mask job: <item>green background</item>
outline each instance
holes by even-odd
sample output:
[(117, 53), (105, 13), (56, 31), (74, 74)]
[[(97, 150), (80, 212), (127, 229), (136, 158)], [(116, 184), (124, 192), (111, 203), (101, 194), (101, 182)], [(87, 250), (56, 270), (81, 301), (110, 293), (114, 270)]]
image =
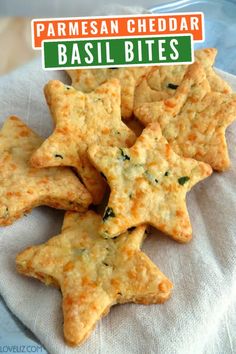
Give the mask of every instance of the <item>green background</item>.
[[(159, 37), (120, 38), (108, 39), (85, 40), (65, 41), (46, 41), (43, 43), (44, 49), (44, 64), (45, 68), (81, 67), (104, 66), (110, 65), (111, 66), (137, 64), (151, 64), (170, 63), (191, 62), (191, 35), (185, 35), (187, 36)], [(153, 48), (152, 52), (153, 56), (151, 62), (148, 58), (148, 48), (145, 43), (142, 47), (142, 61), (138, 61), (138, 49), (137, 45), (138, 41), (142, 41), (142, 45), (147, 40), (154, 40)], [(134, 60), (130, 62), (125, 62), (125, 48), (124, 41), (131, 41), (134, 45)], [(67, 48), (67, 62), (63, 65), (59, 65), (58, 60), (58, 44), (64, 44)], [(76, 63), (71, 66), (71, 61), (72, 47), (74, 43), (78, 44), (81, 60), (81, 64)], [(93, 44), (94, 48), (90, 50), (94, 57), (92, 64), (87, 64), (84, 59), (87, 54), (85, 51), (84, 46), (88, 42)], [(170, 39), (178, 39), (178, 44), (176, 47), (179, 53), (179, 58), (176, 60), (172, 60), (169, 55), (173, 52), (170, 46)], [(158, 42), (161, 38), (167, 41), (164, 45), (165, 50), (164, 55), (166, 56), (166, 60), (159, 60)], [(110, 57), (114, 59), (114, 63), (106, 63), (106, 54), (105, 43), (110, 42)], [(98, 63), (97, 52), (97, 47), (96, 45), (98, 41), (101, 42), (102, 50), (102, 63)]]

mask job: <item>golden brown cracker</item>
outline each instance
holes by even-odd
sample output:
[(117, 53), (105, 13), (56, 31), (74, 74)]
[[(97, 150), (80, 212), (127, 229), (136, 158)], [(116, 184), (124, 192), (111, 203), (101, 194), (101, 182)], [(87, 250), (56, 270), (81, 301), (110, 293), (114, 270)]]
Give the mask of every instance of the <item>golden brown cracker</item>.
[(52, 134), (33, 155), (31, 159), (32, 166), (39, 168), (53, 166), (72, 166), (77, 170), (89, 192), (93, 195), (93, 203), (98, 204), (101, 200), (104, 194), (106, 184), (101, 176), (91, 164), (87, 156), (87, 150), (88, 146), (94, 143), (115, 146), (131, 146), (135, 140), (135, 134), (121, 121), (120, 108), (120, 86), (118, 80), (113, 79), (98, 87), (91, 93), (85, 94), (69, 86), (65, 85), (59, 81), (50, 81), (45, 88), (45, 95), (51, 112), (56, 124), (55, 130)]
[(0, 208), (0, 225), (8, 225), (36, 206), (43, 205), (47, 205), (56, 208), (70, 210), (81, 211), (86, 210), (92, 199), (88, 192), (69, 168), (51, 168), (38, 170), (29, 165), (29, 161), (31, 154), (42, 144), (42, 139), (29, 128), (17, 117), (11, 116), (5, 122), (0, 132)]
[[(153, 68), (145, 75), (140, 79), (136, 88), (134, 98), (134, 106), (136, 108), (144, 103), (163, 100), (173, 96), (176, 92), (176, 90), (181, 83), (190, 65), (167, 65), (165, 66), (158, 66)], [(195, 61), (201, 63), (204, 69), (206, 77), (212, 91), (226, 94), (232, 92), (230, 86), (216, 73), (212, 67), (214, 63), (217, 52), (216, 48), (206, 48), (206, 49), (195, 50)]]
[(143, 104), (135, 109), (135, 115), (145, 125), (151, 122), (157, 122), (160, 124), (163, 134), (177, 154), (186, 157), (190, 157), (210, 164), (214, 170), (223, 171), (229, 167), (230, 163), (225, 135), (225, 130), (236, 118), (236, 94), (225, 94), (217, 92), (212, 92), (204, 67), (199, 63), (193, 63), (188, 69), (182, 82), (176, 90), (176, 94), (172, 97), (161, 101), (147, 103)]
[(162, 303), (168, 299), (172, 288), (172, 284), (140, 249), (144, 236), (145, 226), (141, 226), (120, 236), (114, 240), (107, 240), (99, 236), (98, 229), (102, 218), (90, 210), (86, 214), (72, 213), (68, 212), (65, 217), (61, 234), (54, 237), (44, 244), (28, 248), (17, 256), (16, 261), (18, 271), (24, 275), (36, 278), (47, 284), (57, 285), (61, 288), (63, 299), (64, 327), (64, 333), (67, 343), (74, 346), (78, 345), (88, 337), (99, 319), (110, 311), (110, 307), (118, 303), (134, 302), (144, 304)]
[(114, 78), (119, 79), (121, 87), (121, 113), (123, 118), (126, 119), (131, 118), (133, 111), (134, 92), (137, 81), (140, 77), (149, 71), (149, 67), (125, 67), (123, 68), (113, 68), (91, 69), (84, 69), (68, 70), (67, 72), (72, 80), (72, 86), (77, 89), (84, 92), (90, 92), (96, 89), (100, 85), (106, 81)]
[(211, 167), (203, 162), (199, 162), (195, 160), (181, 157), (175, 153), (162, 135), (159, 124), (154, 123), (147, 126), (131, 149), (125, 148), (106, 148), (102, 146), (95, 145), (89, 148), (89, 155), (96, 168), (102, 172), (106, 177), (111, 190), (109, 201), (103, 217), (103, 222), (100, 229), (101, 236), (109, 238), (115, 237), (131, 227), (148, 223), (167, 234), (179, 242), (188, 242), (192, 236), (192, 230), (187, 209), (185, 200), (186, 194), (195, 184), (208, 176), (212, 173)]

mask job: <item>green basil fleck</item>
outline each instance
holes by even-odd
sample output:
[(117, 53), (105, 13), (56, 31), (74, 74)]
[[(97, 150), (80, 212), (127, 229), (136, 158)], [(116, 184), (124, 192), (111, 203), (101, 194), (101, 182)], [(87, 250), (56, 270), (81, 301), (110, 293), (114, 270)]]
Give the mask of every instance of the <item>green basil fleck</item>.
[(74, 249), (74, 252), (75, 256), (80, 256), (84, 254), (84, 253), (88, 253), (87, 249), (83, 248), (79, 249), (78, 247), (78, 249)]
[(130, 157), (126, 154), (124, 152), (120, 147), (119, 149), (121, 154), (121, 158), (124, 162), (126, 160), (130, 160)]
[(107, 207), (105, 211), (105, 213), (103, 217), (103, 219), (104, 223), (108, 218), (113, 217), (115, 217), (115, 214), (112, 208), (108, 207)]
[(190, 177), (186, 176), (182, 176), (184, 177), (180, 177), (178, 180), (178, 182), (180, 185), (184, 185), (188, 180), (189, 182)]
[(168, 88), (173, 89), (174, 89), (174, 90), (178, 88), (178, 85), (170, 83), (168, 84)]
[(5, 207), (5, 211), (3, 217), (3, 218), (7, 218), (9, 215), (9, 210), (7, 206)]

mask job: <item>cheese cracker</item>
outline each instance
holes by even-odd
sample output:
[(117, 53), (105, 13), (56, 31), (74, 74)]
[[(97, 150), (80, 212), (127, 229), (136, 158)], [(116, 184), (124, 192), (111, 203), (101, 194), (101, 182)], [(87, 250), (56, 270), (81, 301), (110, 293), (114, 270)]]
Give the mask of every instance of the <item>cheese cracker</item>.
[(69, 210), (82, 211), (87, 209), (92, 200), (91, 196), (78, 179), (69, 168), (51, 168), (38, 170), (29, 165), (29, 161), (31, 154), (42, 144), (42, 139), (29, 128), (17, 117), (11, 116), (5, 122), (0, 132), (0, 221), (0, 225), (8, 225), (36, 206), (43, 205), (47, 205), (56, 208)]
[(141, 135), (130, 149), (126, 148), (106, 148), (102, 146), (94, 145), (89, 150), (89, 155), (96, 168), (102, 172), (106, 177), (111, 190), (109, 201), (103, 217), (103, 222), (101, 225), (100, 232), (103, 237), (108, 238), (115, 237), (132, 227), (144, 224), (149, 224), (162, 231), (176, 240), (180, 242), (188, 242), (192, 236), (192, 230), (187, 209), (185, 200), (186, 194), (195, 184), (208, 176), (212, 173), (211, 167), (203, 162), (199, 162), (195, 160), (181, 157), (175, 153), (162, 135), (159, 124), (154, 123), (147, 126)]
[(216, 92), (212, 92), (204, 67), (199, 63), (193, 63), (188, 69), (182, 82), (173, 97), (159, 101), (152, 102), (143, 104), (135, 109), (135, 115), (142, 123), (146, 125), (151, 122), (159, 122), (164, 136), (168, 141), (175, 152), (181, 156), (194, 158), (200, 161), (203, 161), (211, 165), (214, 170), (223, 171), (229, 168), (230, 162), (225, 135), (226, 128), (236, 119), (236, 94), (227, 94)]
[(87, 93), (92, 91), (96, 89), (99, 85), (112, 78), (119, 79), (121, 87), (121, 113), (123, 118), (127, 119), (131, 118), (133, 111), (134, 92), (136, 84), (138, 80), (143, 74), (147, 73), (151, 69), (148, 67), (126, 67), (122, 68), (112, 68), (90, 69), (84, 69), (68, 70), (67, 72), (72, 80), (72, 86), (79, 90)]
[[(176, 90), (183, 80), (184, 76), (189, 68), (189, 65), (166, 65), (164, 66), (158, 66), (153, 68), (140, 79), (135, 89), (134, 102), (134, 106), (136, 108), (144, 103), (162, 100), (171, 97), (175, 94)], [(227, 94), (232, 92), (230, 86), (216, 73), (212, 67), (214, 63), (217, 52), (216, 48), (206, 48), (206, 49), (195, 50), (195, 61), (201, 63), (204, 69), (206, 77), (212, 91)]]
[(144, 236), (145, 227), (141, 226), (120, 236), (114, 240), (106, 240), (98, 235), (98, 230), (102, 217), (89, 210), (86, 214), (72, 213), (68, 212), (65, 217), (61, 234), (54, 237), (44, 244), (28, 248), (17, 256), (16, 261), (18, 271), (24, 275), (36, 278), (47, 284), (52, 284), (61, 288), (63, 300), (64, 328), (64, 335), (68, 344), (73, 346), (81, 344), (90, 334), (99, 319), (108, 313), (111, 307), (117, 303), (136, 302), (134, 303), (149, 304), (162, 303), (168, 299), (172, 288), (172, 284), (140, 249)]
[(136, 138), (135, 134), (122, 122), (120, 112), (120, 86), (118, 80), (113, 79), (100, 86), (90, 94), (85, 94), (76, 90), (72, 87), (65, 85), (59, 81), (50, 81), (45, 88), (45, 95), (50, 109), (56, 125), (54, 132), (52, 134), (32, 156), (31, 161), (33, 166), (39, 168), (53, 166), (71, 166), (75, 168), (89, 191), (92, 195), (94, 204), (99, 204), (103, 197), (106, 185), (104, 180), (101, 176), (91, 164), (87, 156), (87, 149), (92, 143), (96, 143), (115, 146), (131, 146), (134, 142)]

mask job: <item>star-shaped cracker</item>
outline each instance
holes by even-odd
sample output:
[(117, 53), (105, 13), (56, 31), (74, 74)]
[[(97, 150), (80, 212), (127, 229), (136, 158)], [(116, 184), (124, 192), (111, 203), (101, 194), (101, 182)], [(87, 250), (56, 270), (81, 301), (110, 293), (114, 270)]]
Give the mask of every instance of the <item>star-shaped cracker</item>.
[(86, 214), (72, 213), (68, 212), (65, 217), (61, 234), (54, 237), (44, 244), (28, 248), (16, 257), (17, 270), (25, 275), (35, 277), (47, 284), (52, 284), (61, 288), (63, 299), (64, 327), (64, 335), (67, 343), (74, 346), (79, 344), (87, 338), (99, 319), (109, 312), (110, 308), (117, 303), (133, 302), (144, 304), (162, 303), (168, 299), (172, 288), (172, 284), (140, 249), (144, 236), (145, 226), (141, 226), (120, 236), (114, 240), (106, 240), (98, 235), (98, 229), (102, 217), (89, 210)]
[(236, 94), (224, 94), (217, 92), (212, 92), (203, 67), (200, 63), (195, 63), (189, 67), (184, 79), (176, 91), (176, 94), (171, 98), (160, 101), (152, 102), (144, 104), (135, 109), (135, 115), (142, 123), (146, 125), (151, 122), (159, 122), (164, 136), (168, 141), (175, 152), (180, 155), (186, 157), (190, 157), (210, 164), (213, 169), (220, 171), (226, 170), (230, 164), (225, 136), (225, 130), (236, 118)]
[(69, 168), (51, 168), (38, 170), (29, 165), (29, 161), (31, 154), (42, 144), (42, 139), (30, 129), (17, 117), (11, 116), (6, 120), (0, 133), (0, 225), (8, 225), (36, 206), (43, 205), (47, 205), (55, 208), (79, 211), (85, 211), (92, 200), (91, 196), (78, 179)]
[(192, 186), (212, 173), (211, 167), (207, 164), (191, 159), (180, 157), (175, 153), (162, 135), (159, 124), (154, 123), (146, 127), (141, 135), (130, 149), (111, 148), (107, 149), (99, 145), (92, 146), (89, 150), (90, 157), (94, 164), (106, 177), (111, 190), (109, 201), (103, 217), (103, 222), (100, 229), (101, 236), (109, 238), (117, 236), (131, 227), (147, 223), (164, 232), (179, 242), (186, 242), (190, 240), (192, 236), (192, 229), (187, 210), (185, 199), (186, 193), (190, 190)]
[(93, 197), (93, 202), (96, 204), (100, 203), (104, 193), (106, 184), (102, 177), (91, 164), (88, 158), (87, 153), (88, 146), (94, 143), (115, 146), (130, 146), (134, 143), (136, 136), (121, 120), (120, 107), (120, 86), (118, 80), (114, 79), (100, 86), (93, 92), (89, 94), (85, 94), (71, 87), (65, 85), (59, 81), (50, 81), (45, 88), (45, 95), (56, 124), (55, 130), (52, 134), (33, 155), (31, 159), (32, 166), (39, 168), (53, 166), (72, 166), (77, 170), (87, 188)]
[(68, 70), (67, 72), (72, 80), (72, 86), (81, 91), (86, 92), (90, 92), (96, 89), (100, 85), (106, 81), (113, 78), (119, 79), (121, 87), (121, 113), (123, 118), (126, 119), (130, 118), (132, 116), (133, 110), (134, 93), (137, 82), (139, 78), (150, 70), (150, 67), (139, 67), (127, 68), (115, 68), (89, 69), (84, 69)]
[[(186, 73), (189, 68), (189, 65), (168, 65), (166, 66), (158, 66), (153, 68), (144, 75), (136, 87), (134, 98), (134, 106), (136, 108), (144, 103), (163, 100), (173, 96), (176, 92), (176, 90), (183, 80)], [(218, 75), (217, 75), (212, 67), (214, 63), (217, 53), (217, 49), (213, 48), (206, 48), (206, 49), (195, 50), (195, 61), (202, 64), (209, 84), (212, 91), (218, 92), (226, 94), (231, 93), (232, 91), (229, 85)]]

